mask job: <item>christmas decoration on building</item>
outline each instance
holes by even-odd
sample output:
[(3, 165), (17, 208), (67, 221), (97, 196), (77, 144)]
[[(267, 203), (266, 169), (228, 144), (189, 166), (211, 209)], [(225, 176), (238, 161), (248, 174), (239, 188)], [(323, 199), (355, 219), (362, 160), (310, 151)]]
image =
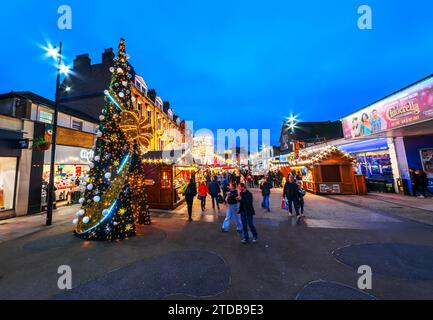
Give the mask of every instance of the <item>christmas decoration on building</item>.
[(112, 76), (109, 90), (105, 90), (106, 100), (100, 119), (100, 123), (97, 134), (96, 144), (93, 149), (95, 153), (88, 178), (85, 184), (84, 196), (80, 201), (82, 208), (77, 213), (73, 223), (76, 224), (75, 233), (78, 237), (88, 240), (109, 240), (124, 239), (135, 235), (135, 224), (151, 224), (142, 167), (141, 151), (148, 147), (151, 137), (151, 131), (134, 108), (131, 95), (132, 83), (132, 71), (127, 61), (128, 57), (125, 52), (125, 41), (121, 39), (117, 56), (114, 62), (114, 67), (110, 69)]

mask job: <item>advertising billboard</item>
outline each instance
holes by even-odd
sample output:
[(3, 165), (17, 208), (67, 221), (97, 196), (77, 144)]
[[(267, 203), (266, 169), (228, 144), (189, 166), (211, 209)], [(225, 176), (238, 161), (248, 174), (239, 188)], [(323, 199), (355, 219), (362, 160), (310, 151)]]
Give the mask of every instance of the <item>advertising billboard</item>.
[(430, 119), (433, 119), (433, 75), (403, 90), (373, 104), (342, 119), (343, 131), (346, 139), (362, 137), (386, 131), (390, 129), (401, 127)]

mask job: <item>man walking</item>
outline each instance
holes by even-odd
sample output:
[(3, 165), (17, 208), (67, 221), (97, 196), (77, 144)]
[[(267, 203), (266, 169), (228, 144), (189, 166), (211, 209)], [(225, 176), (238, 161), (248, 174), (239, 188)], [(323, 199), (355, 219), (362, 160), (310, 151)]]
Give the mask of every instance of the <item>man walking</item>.
[(188, 209), (188, 214), (190, 223), (192, 220), (192, 213), (194, 198), (196, 197), (197, 193), (197, 187), (195, 181), (195, 177), (191, 178), (190, 182), (187, 187), (185, 191), (185, 196)]
[(283, 196), (283, 198), (287, 199), (289, 207), (290, 217), (293, 213), (292, 207), (292, 203), (295, 210), (297, 219), (300, 220), (299, 209), (300, 202), (299, 204), (300, 194), (298, 185), (294, 180), (294, 178), (292, 174), (290, 174), (286, 183), (284, 187)]
[(262, 192), (262, 198), (263, 196), (262, 203), (262, 208), (268, 210), (266, 211), (270, 212), (270, 196), (272, 187), (273, 187), (271, 182), (268, 177), (261, 185), (260, 188)]
[(238, 198), (239, 204), (239, 213), (241, 216), (242, 225), (243, 229), (243, 238), (241, 242), (246, 245), (249, 241), (249, 232), (248, 230), (249, 228), (253, 236), (252, 242), (255, 243), (257, 242), (258, 236), (256, 229), (254, 225), (253, 217), (255, 214), (253, 203), (253, 197), (252, 192), (248, 191), (244, 183), (240, 183), (240, 194)]
[(212, 208), (215, 209), (215, 201), (219, 211), (220, 209), (218, 198), (221, 192), (221, 188), (217, 180), (217, 178), (218, 177), (214, 176), (213, 181), (210, 183), (209, 188), (209, 192), (211, 196), (212, 200)]

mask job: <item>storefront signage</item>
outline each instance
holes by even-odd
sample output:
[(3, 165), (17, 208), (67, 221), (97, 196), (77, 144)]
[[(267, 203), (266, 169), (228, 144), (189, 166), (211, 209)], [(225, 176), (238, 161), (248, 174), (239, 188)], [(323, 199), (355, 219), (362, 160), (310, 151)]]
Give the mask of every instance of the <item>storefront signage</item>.
[[(88, 165), (92, 160), (94, 156), (94, 151), (91, 149), (58, 145), (56, 148), (56, 164), (61, 165), (61, 164), (68, 165)], [(44, 157), (45, 164), (50, 164), (51, 150), (45, 152)]]
[(155, 181), (150, 179), (146, 179), (145, 181), (145, 185), (147, 186), (151, 186), (155, 185)]
[(367, 136), (392, 129), (409, 125), (426, 120), (433, 119), (433, 77), (430, 77), (400, 92), (390, 96), (342, 119), (344, 135), (347, 139)]
[(320, 193), (326, 193), (330, 194), (334, 193), (336, 194), (340, 193), (340, 185), (338, 184), (321, 184), (320, 183), (319, 188)]

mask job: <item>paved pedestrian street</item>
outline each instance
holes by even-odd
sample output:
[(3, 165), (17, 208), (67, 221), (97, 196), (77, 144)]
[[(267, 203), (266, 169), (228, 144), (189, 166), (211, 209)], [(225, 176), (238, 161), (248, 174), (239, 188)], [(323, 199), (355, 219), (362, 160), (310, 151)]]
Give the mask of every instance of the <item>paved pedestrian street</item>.
[[(186, 207), (170, 212), (152, 212), (153, 225), (140, 227), (137, 236), (124, 241), (106, 242), (87, 242), (74, 237), (71, 221), (75, 208), (63, 209), (55, 213), (53, 227), (43, 227), (44, 216), (17, 218), (0, 225), (0, 232), (3, 236), (0, 246), (0, 299), (260, 299), (433, 299), (433, 200), (417, 198), (418, 208), (402, 197), (390, 198), (382, 195), (356, 196), (318, 196), (310, 194), (306, 195), (306, 219), (298, 223), (281, 209), (281, 190), (272, 189), (270, 213), (260, 209), (260, 190), (253, 190), (256, 212), (255, 222), (259, 235), (258, 243), (242, 244), (233, 224), (229, 233), (219, 231), (227, 209), (223, 205), (220, 211), (213, 210), (208, 200), (206, 212), (202, 212), (197, 200), (194, 206), (193, 222), (188, 222)], [(65, 265), (72, 267), (72, 290), (63, 291), (58, 288), (58, 268)], [(372, 271), (372, 290), (358, 289), (358, 268), (362, 265), (370, 266)], [(28, 226), (18, 234), (8, 232), (18, 225)], [(34, 219), (30, 224), (22, 223)]]

